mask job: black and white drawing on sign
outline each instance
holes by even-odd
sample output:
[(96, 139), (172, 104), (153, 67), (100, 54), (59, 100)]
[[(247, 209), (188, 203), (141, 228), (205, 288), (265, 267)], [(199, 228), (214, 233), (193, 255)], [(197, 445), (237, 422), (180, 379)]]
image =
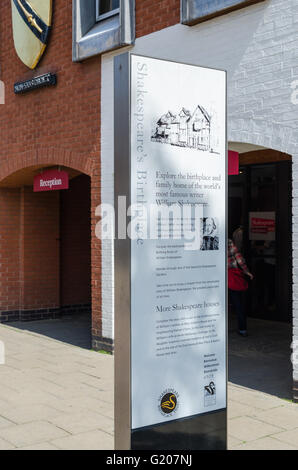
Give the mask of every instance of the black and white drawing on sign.
[(207, 250), (218, 250), (219, 248), (218, 225), (217, 219), (212, 217), (208, 217), (201, 219), (201, 229), (202, 231), (201, 236), (202, 240), (201, 241), (201, 245), (200, 249), (204, 251)]
[(211, 125), (212, 117), (203, 106), (198, 105), (192, 113), (184, 107), (178, 114), (175, 114), (170, 111), (160, 117), (156, 123), (152, 134), (151, 141), (156, 142), (164, 143), (182, 147), (186, 147), (198, 150), (213, 152), (212, 143), (212, 132), (213, 130)]

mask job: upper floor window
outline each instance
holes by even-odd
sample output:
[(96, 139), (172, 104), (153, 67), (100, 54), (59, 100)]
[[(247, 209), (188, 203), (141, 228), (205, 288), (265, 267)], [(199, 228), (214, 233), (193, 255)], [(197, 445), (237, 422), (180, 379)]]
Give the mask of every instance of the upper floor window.
[(135, 0), (73, 0), (73, 61), (80, 61), (90, 57), (133, 44), (135, 39)]
[(105, 19), (118, 13), (119, 13), (120, 4), (120, 0), (96, 0), (96, 17), (97, 21), (99, 21)]
[(265, 1), (266, 0), (181, 0), (181, 21), (182, 23), (190, 26), (200, 22), (208, 20), (214, 17), (222, 15), (238, 9), (242, 8), (258, 3)]

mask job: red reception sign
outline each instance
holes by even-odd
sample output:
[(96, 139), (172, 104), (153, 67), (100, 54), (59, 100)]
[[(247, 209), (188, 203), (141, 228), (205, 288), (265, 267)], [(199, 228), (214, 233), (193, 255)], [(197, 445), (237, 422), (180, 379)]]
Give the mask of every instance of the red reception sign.
[(249, 212), (249, 236), (250, 240), (275, 241), (276, 220), (276, 216), (275, 212), (271, 211), (272, 212)]
[(64, 171), (60, 171), (56, 169), (51, 170), (47, 170), (40, 174), (34, 177), (34, 192), (58, 190), (69, 189), (69, 177), (68, 173)]
[(229, 149), (228, 154), (228, 175), (238, 175), (239, 173), (239, 153), (234, 151), (230, 151)]
[(252, 217), (251, 220), (251, 233), (267, 234), (270, 232), (275, 232), (275, 220), (262, 218)]

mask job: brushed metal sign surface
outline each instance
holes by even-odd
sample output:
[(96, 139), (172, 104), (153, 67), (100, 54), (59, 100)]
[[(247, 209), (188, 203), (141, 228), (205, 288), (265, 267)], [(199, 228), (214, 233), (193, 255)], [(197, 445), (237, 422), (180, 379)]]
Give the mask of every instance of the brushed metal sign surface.
[[(227, 191), (226, 100), (226, 75), (224, 71), (126, 53), (114, 58), (115, 119), (114, 123), (115, 205), (115, 274), (115, 450), (138, 450), (165, 449), (169, 450), (226, 449), (227, 337), (227, 274), (226, 219)], [(160, 206), (173, 210), (179, 200), (178, 208), (195, 207), (195, 213), (183, 219), (184, 233), (178, 213), (169, 221), (172, 234), (167, 236), (164, 221), (158, 224)], [(120, 196), (125, 198), (130, 211), (125, 211), (129, 236), (123, 236), (119, 215), (121, 204)], [(189, 247), (186, 231), (192, 222), (196, 226), (194, 243)], [(147, 232), (146, 217), (157, 229), (157, 234)]]

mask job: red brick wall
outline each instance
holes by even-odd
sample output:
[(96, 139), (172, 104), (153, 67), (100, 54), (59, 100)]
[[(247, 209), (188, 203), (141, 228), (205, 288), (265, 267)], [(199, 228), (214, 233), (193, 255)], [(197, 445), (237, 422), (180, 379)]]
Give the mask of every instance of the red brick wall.
[(140, 37), (176, 24), (180, 22), (180, 0), (136, 0), (136, 36)]
[[(81, 169), (91, 176), (92, 184), (92, 214), (96, 213), (95, 208), (100, 202), (100, 80), (101, 60), (100, 56), (87, 60), (80, 64), (72, 62), (72, 1), (54, 0), (53, 27), (49, 44), (41, 61), (35, 71), (30, 71), (19, 59), (14, 49), (11, 19), (11, 0), (2, 0), (0, 12), (0, 62), (1, 66), (0, 79), (4, 81), (6, 90), (6, 104), (1, 107), (0, 120), (0, 180), (17, 169), (39, 163), (60, 164)], [(94, 327), (98, 331), (101, 327), (101, 296), (100, 269), (101, 249), (100, 242), (93, 237), (92, 244), (92, 261), (93, 311)], [(16, 96), (13, 90), (14, 83), (48, 71), (57, 72), (58, 82), (56, 87), (46, 88), (25, 94)], [(93, 216), (92, 221), (93, 229), (97, 221)], [(33, 304), (26, 297), (26, 304)], [(55, 299), (49, 299), (52, 305)], [(16, 290), (15, 297), (20, 294)], [(2, 294), (0, 287), (0, 299)]]
[[(100, 68), (101, 60), (100, 56), (85, 61), (79, 64), (72, 62), (72, 1), (54, 0), (53, 27), (49, 44), (43, 58), (35, 71), (28, 70), (19, 59), (14, 50), (11, 19), (11, 0), (2, 0), (0, 12), (0, 62), (1, 66), (0, 79), (4, 81), (6, 90), (6, 104), (1, 107), (0, 120), (0, 180), (20, 168), (37, 164), (61, 164), (78, 169), (91, 176), (91, 239), (92, 274), (91, 278), (92, 294), (93, 329), (96, 336), (101, 336), (101, 245), (94, 235), (97, 221), (94, 216), (95, 209), (100, 202)], [(180, 0), (136, 0), (136, 23), (137, 37), (148, 34), (179, 22), (180, 12)], [(49, 71), (57, 73), (58, 83), (55, 88), (48, 88), (17, 96), (13, 92), (13, 83)], [(25, 305), (36, 305), (30, 296), (35, 290), (33, 277), (23, 281), (32, 285), (30, 288), (31, 294), (24, 298)], [(10, 243), (8, 239), (0, 242), (0, 257), (6, 256), (1, 246)], [(30, 273), (30, 258), (27, 258), (25, 272)], [(0, 288), (0, 298), (5, 296), (5, 289)], [(7, 278), (7, 282), (16, 282), (14, 277)], [(16, 252), (7, 254), (14, 260)], [(55, 302), (55, 296), (49, 300), (52, 306)], [(6, 275), (0, 268), (0, 278)], [(36, 210), (34, 203), (32, 209)]]
[(0, 303), (0, 311), (11, 311), (18, 310), (19, 306), (19, 282), (20, 278), (19, 253), (19, 234), (20, 212), (20, 189), (4, 189), (0, 188), (0, 226), (1, 230), (0, 243)]
[(59, 308), (59, 194), (54, 192), (33, 194), (32, 188), (26, 188), (16, 189), (0, 188), (0, 225), (1, 229), (0, 244), (0, 312), (40, 309), (45, 308)]
[(85, 175), (81, 175), (70, 181), (70, 190), (61, 192), (60, 217), (60, 272), (61, 276), (60, 283), (61, 287), (60, 296), (62, 306), (81, 304), (87, 304), (91, 302), (91, 247), (90, 206), (90, 178)]
[[(1, 77), (5, 84), (6, 90), (6, 103), (1, 110), (0, 119), (0, 162), (34, 149), (40, 144), (46, 147), (51, 147), (79, 152), (83, 152), (83, 159), (90, 157), (94, 159), (99, 156), (100, 82), (100, 56), (79, 64), (72, 62), (72, 1), (54, 0), (53, 27), (49, 44), (43, 58), (35, 71), (30, 71), (19, 59), (14, 49), (11, 19), (11, 0), (2, 0), (0, 13), (1, 29), (0, 33), (1, 43), (0, 53)], [(25, 94), (16, 96), (13, 90), (13, 85), (17, 81), (35, 76), (48, 71), (56, 72), (58, 77), (58, 85), (54, 88), (50, 87)]]
[(21, 189), (21, 222), (20, 231), (21, 235), (20, 244), (20, 271), (22, 278), (22, 293), (20, 301), (20, 310), (50, 308), (60, 308), (59, 281), (59, 192), (49, 192), (33, 193), (32, 188), (25, 187)]

